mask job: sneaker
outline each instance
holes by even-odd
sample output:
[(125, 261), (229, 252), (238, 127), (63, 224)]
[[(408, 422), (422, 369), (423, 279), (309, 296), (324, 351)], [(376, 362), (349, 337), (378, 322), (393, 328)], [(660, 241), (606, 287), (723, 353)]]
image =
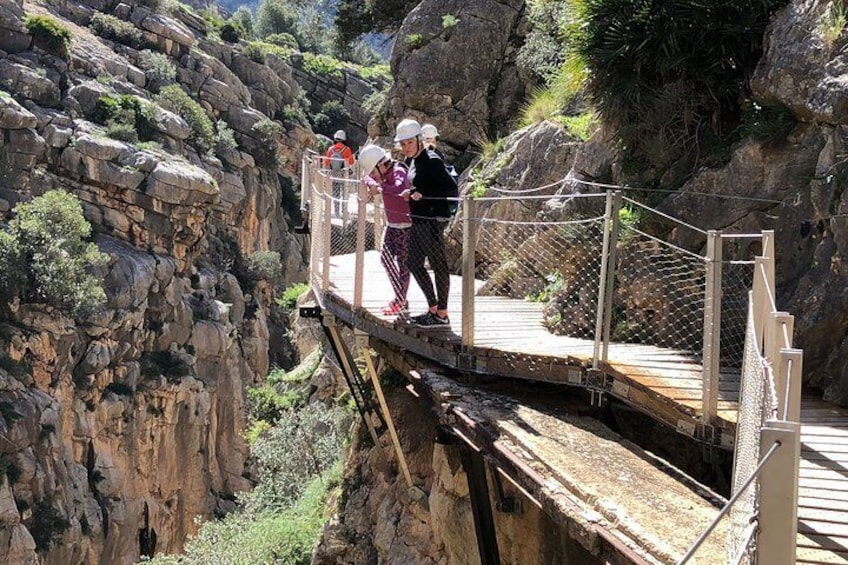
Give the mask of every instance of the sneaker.
[(426, 317), (423, 316), (418, 320), (414, 322), (417, 326), (426, 328), (444, 326), (450, 326), (450, 321), (448, 316), (441, 317), (436, 314), (428, 312)]
[(408, 318), (409, 322), (416, 325), (420, 325), (430, 318), (433, 314), (429, 311), (422, 314)]
[(388, 305), (382, 308), (382, 313), (387, 316), (396, 315), (402, 314), (408, 310), (408, 305), (406, 302), (402, 303), (396, 300), (393, 300), (388, 303)]

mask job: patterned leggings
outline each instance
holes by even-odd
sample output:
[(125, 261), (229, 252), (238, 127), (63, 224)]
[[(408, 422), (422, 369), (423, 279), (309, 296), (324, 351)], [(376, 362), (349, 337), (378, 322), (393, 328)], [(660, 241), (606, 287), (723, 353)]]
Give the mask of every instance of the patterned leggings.
[(396, 300), (401, 304), (405, 304), (410, 281), (410, 273), (407, 263), (407, 255), (409, 240), (409, 229), (402, 228), (386, 227), (381, 256), (381, 261), (386, 271), (395, 294)]

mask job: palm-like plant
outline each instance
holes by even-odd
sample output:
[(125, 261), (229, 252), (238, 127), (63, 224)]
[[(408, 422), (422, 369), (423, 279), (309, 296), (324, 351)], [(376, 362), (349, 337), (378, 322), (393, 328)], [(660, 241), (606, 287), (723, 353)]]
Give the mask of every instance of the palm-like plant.
[(737, 121), (739, 114), (739, 94), (761, 54), (763, 33), (770, 15), (787, 0), (579, 0), (581, 23), (570, 36), (570, 46), (583, 60), (588, 71), (587, 87), (594, 104), (606, 124), (617, 127), (628, 146), (636, 147), (647, 138), (659, 139), (674, 146), (662, 154), (666, 162), (678, 158), (707, 135), (721, 135), (723, 123)]

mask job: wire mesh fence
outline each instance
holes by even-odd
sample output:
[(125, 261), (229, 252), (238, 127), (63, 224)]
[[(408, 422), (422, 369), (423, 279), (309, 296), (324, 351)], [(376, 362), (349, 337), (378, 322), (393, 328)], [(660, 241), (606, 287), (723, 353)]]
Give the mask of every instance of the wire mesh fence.
[(610, 342), (635, 343), (674, 349), (700, 355), (703, 340), (703, 332), (706, 270), (704, 257), (676, 247), (631, 226), (623, 225), (618, 236), (616, 272), (611, 315)]
[[(760, 446), (761, 430), (766, 420), (775, 417), (777, 409), (777, 401), (771, 369), (764, 362), (759, 349), (759, 339), (754, 330), (753, 309), (750, 305), (747, 311), (746, 334), (740, 384), (740, 398), (745, 400), (739, 403), (739, 408), (732, 482), (732, 494), (736, 494), (754, 473), (758, 465), (761, 451)], [(729, 557), (739, 557), (741, 563), (751, 563), (757, 536), (745, 536), (757, 512), (756, 503), (758, 496), (758, 483), (756, 479), (739, 498), (729, 514), (729, 530), (727, 538), (727, 552)]]
[(560, 222), (510, 221), (479, 218), (479, 235), (475, 251), (475, 276), (485, 282), (476, 293), (481, 296), (500, 296), (537, 303), (542, 307), (542, 324), (553, 334), (594, 339), (602, 258), (604, 217), (597, 217)]

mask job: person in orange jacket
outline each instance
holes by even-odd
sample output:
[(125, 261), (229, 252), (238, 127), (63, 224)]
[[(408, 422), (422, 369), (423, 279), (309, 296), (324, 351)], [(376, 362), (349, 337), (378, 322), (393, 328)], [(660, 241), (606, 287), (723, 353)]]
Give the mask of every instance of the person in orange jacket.
[[(329, 169), (331, 177), (342, 179), (347, 176), (347, 172), (355, 165), (355, 158), (352, 149), (346, 143), (346, 133), (342, 130), (337, 130), (334, 135), (334, 143), (327, 151), (323, 161), (324, 168)], [(332, 208), (335, 216), (341, 216), (345, 207), (347, 198), (343, 180), (334, 180), (332, 183)]]
[(342, 130), (338, 130), (334, 135), (334, 143), (328, 149), (324, 158), (324, 167), (335, 171), (340, 171), (352, 167), (356, 161), (352, 150), (346, 143), (346, 133)]

